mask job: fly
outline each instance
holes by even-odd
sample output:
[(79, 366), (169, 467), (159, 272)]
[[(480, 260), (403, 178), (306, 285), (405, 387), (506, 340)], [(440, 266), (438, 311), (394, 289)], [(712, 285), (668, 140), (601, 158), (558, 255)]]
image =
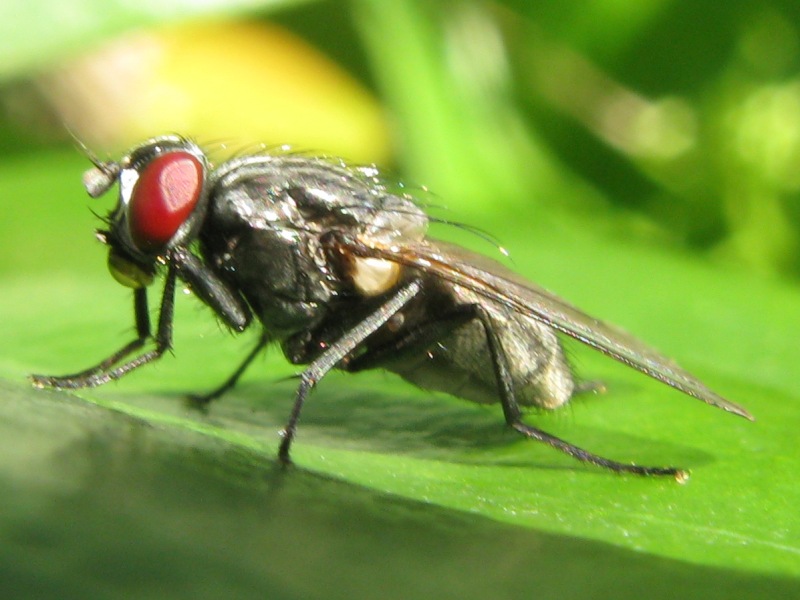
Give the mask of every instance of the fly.
[[(326, 159), (295, 155), (254, 154), (233, 158), (213, 167), (199, 145), (179, 136), (162, 136), (135, 147), (118, 162), (93, 160), (94, 166), (83, 176), (88, 195), (98, 198), (118, 183), (120, 200), (97, 235), (109, 248), (108, 268), (117, 281), (133, 290), (136, 338), (94, 367), (68, 376), (31, 376), (35, 386), (62, 389), (88, 388), (109, 382), (161, 357), (172, 345), (174, 296), (179, 279), (233, 331), (244, 332), (257, 319), (263, 328), (258, 343), (223, 386), (195, 400), (206, 404), (230, 389), (266, 344), (278, 343), (291, 364), (305, 365), (279, 448), (279, 460), (287, 464), (302, 407), (310, 391), (333, 368), (351, 372), (383, 368), (422, 388), (441, 391), (479, 403), (500, 403), (507, 424), (524, 436), (545, 443), (577, 459), (618, 472), (686, 478), (687, 471), (673, 467), (648, 467), (605, 459), (523, 422), (522, 407), (555, 409), (587, 386), (577, 382), (564, 356), (558, 333), (572, 337), (624, 364), (711, 405), (752, 420), (748, 412), (718, 395), (689, 373), (642, 342), (590, 316), (490, 259), (427, 237), (428, 215), (410, 198), (392, 192), (372, 168), (357, 168)], [(165, 272), (158, 322), (153, 336), (149, 317), (147, 289), (161, 269)]]

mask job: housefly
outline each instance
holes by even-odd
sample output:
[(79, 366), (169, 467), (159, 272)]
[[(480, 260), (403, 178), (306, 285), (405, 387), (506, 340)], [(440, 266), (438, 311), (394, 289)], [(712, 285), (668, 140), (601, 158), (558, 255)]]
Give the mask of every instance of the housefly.
[[(65, 389), (92, 387), (111, 381), (161, 357), (172, 345), (174, 296), (179, 279), (233, 331), (242, 333), (256, 318), (264, 329), (255, 348), (222, 387), (195, 400), (206, 403), (231, 388), (257, 354), (269, 343), (278, 343), (291, 364), (305, 365), (279, 448), (279, 459), (286, 464), (303, 404), (312, 388), (333, 368), (351, 372), (383, 368), (422, 388), (441, 391), (479, 403), (500, 403), (507, 424), (524, 436), (541, 441), (577, 459), (618, 472), (685, 478), (683, 469), (626, 464), (600, 457), (523, 422), (522, 407), (553, 409), (565, 404), (581, 387), (570, 370), (557, 334), (565, 334), (635, 369), (704, 402), (749, 419), (749, 412), (721, 397), (669, 359), (621, 331), (595, 319), (488, 258), (426, 236), (429, 217), (411, 197), (393, 191), (372, 167), (350, 167), (339, 161), (285, 153), (257, 153), (235, 157), (213, 167), (199, 145), (179, 136), (163, 136), (143, 142), (117, 162), (93, 160), (94, 166), (83, 176), (88, 195), (98, 197), (118, 183), (120, 200), (96, 236), (109, 247), (108, 266), (116, 281), (133, 289), (136, 338), (93, 368), (67, 376), (31, 376), (35, 386)], [(159, 271), (165, 272), (157, 328), (151, 334), (147, 290)]]

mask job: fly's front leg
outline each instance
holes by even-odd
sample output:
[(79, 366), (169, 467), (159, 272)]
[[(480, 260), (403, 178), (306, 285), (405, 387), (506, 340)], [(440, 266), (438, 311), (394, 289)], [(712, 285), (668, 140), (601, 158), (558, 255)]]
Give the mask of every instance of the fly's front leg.
[[(184, 248), (176, 248), (169, 257), (180, 275), (181, 279), (187, 283), (197, 297), (212, 309), (223, 322), (237, 332), (245, 331), (252, 319), (251, 311), (241, 296), (196, 256)], [(235, 386), (240, 377), (269, 340), (267, 335), (263, 332), (256, 346), (231, 376), (220, 386), (211, 392), (203, 395), (189, 395), (189, 402), (202, 410), (213, 400), (219, 397)]]
[[(250, 324), (251, 314), (247, 306), (237, 293), (227, 286), (193, 254), (184, 248), (179, 247), (171, 250), (166, 258), (168, 266), (161, 303), (158, 326), (154, 340), (156, 347), (123, 364), (116, 366), (126, 358), (144, 346), (151, 336), (151, 330), (146, 289), (142, 287), (134, 290), (134, 304), (137, 338), (94, 367), (75, 374), (64, 376), (31, 375), (34, 386), (62, 389), (74, 389), (98, 386), (121, 377), (143, 365), (158, 359), (172, 346), (172, 332), (176, 283), (179, 276), (190, 285), (200, 299), (210, 306), (223, 321), (237, 331), (242, 331)], [(254, 352), (220, 391), (217, 396), (233, 385), (252, 359)]]
[(38, 387), (50, 387), (58, 389), (74, 389), (98, 386), (121, 377), (133, 370), (158, 358), (171, 347), (176, 279), (176, 271), (171, 265), (166, 277), (161, 304), (158, 327), (155, 338), (156, 347), (128, 362), (114, 368), (122, 360), (143, 346), (150, 336), (150, 325), (148, 312), (146, 290), (139, 287), (134, 291), (137, 338), (96, 366), (76, 374), (58, 377), (35, 375), (31, 376), (32, 383)]
[(134, 292), (134, 311), (137, 337), (107, 358), (95, 366), (80, 372), (63, 376), (30, 375), (30, 379), (35, 386), (43, 388), (48, 387), (60, 389), (70, 389), (88, 387), (85, 382), (99, 373), (106, 371), (129, 355), (140, 349), (150, 337), (150, 322), (146, 288), (136, 288)]
[(306, 397), (319, 381), (345, 357), (358, 347), (365, 339), (377, 330), (406, 305), (421, 289), (421, 282), (414, 280), (403, 287), (385, 303), (346, 333), (317, 357), (300, 375), (300, 384), (297, 390), (293, 407), (289, 420), (281, 433), (282, 439), (279, 450), (279, 460), (285, 464), (290, 464), (289, 451), (296, 432), (297, 423)]
[(223, 322), (237, 332), (243, 332), (251, 322), (252, 316), (250, 309), (237, 291), (233, 289), (196, 256), (184, 248), (179, 247), (172, 250), (169, 256), (170, 263), (175, 267), (182, 280), (186, 282), (197, 297), (212, 309)]

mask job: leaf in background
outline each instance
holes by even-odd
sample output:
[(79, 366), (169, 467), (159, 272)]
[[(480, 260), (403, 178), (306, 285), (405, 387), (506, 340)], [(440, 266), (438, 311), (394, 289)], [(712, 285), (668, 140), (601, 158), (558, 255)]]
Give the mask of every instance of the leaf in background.
[(357, 162), (387, 162), (389, 154), (388, 132), (379, 104), (358, 82), (319, 52), (288, 31), (266, 23), (225, 22), (184, 25), (127, 35), (37, 80), (40, 88), (62, 120), (88, 148), (119, 151), (166, 131), (175, 131), (203, 142), (226, 143), (234, 151), (257, 143), (288, 144), (298, 149), (344, 156)]
[(216, 15), (231, 15), (258, 9), (301, 4), (308, 0), (205, 0), (201, 2), (174, 0), (141, 0), (134, 2), (118, 0), (10, 0), (0, 4), (0, 79), (24, 75), (84, 50), (102, 40), (135, 28), (201, 17), (206, 18)]

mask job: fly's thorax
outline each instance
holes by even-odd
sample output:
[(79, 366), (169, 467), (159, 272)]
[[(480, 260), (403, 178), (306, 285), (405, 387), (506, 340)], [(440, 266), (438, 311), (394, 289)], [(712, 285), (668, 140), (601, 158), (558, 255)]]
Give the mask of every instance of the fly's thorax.
[[(384, 195), (376, 199), (376, 209), (367, 214), (360, 229), (359, 240), (367, 246), (375, 246), (389, 248), (422, 241), (426, 235), (428, 224), (428, 216), (408, 198), (392, 195)], [(366, 297), (377, 296), (391, 289), (401, 280), (405, 268), (397, 262), (377, 257), (362, 257), (352, 256), (347, 263), (347, 275), (357, 291)]]
[(222, 165), (212, 176), (211, 197), (208, 214), (200, 234), (201, 250), (204, 257), (223, 277), (239, 289), (265, 327), (278, 339), (314, 325), (326, 316), (331, 298), (339, 293), (340, 282), (331, 270), (321, 242), (326, 226), (321, 219), (311, 219), (304, 206), (304, 180), (298, 176), (291, 177), (279, 157), (255, 156), (232, 160)]
[(324, 159), (297, 155), (258, 155), (238, 158), (223, 163), (212, 174), (210, 180), (218, 220), (245, 221), (255, 227), (273, 227), (294, 228), (322, 235), (333, 230), (342, 230), (363, 235), (384, 243), (394, 240), (421, 240), (425, 235), (428, 219), (423, 210), (415, 204), (411, 197), (390, 193), (370, 168), (353, 168)]
[[(312, 326), (326, 315), (331, 298), (336, 295), (336, 282), (329, 272), (324, 255), (315, 236), (293, 229), (276, 226), (264, 228), (244, 227), (234, 229), (224, 226), (209, 226), (201, 231), (201, 252), (205, 260), (225, 280), (240, 291), (262, 323), (277, 340), (300, 330)], [(209, 218), (213, 224), (213, 212)]]
[[(275, 263), (276, 270), (294, 270), (307, 288), (317, 286), (324, 294), (335, 295), (353, 293), (368, 297), (377, 296), (393, 288), (401, 280), (403, 268), (397, 263), (377, 258), (362, 258), (330, 251), (332, 245), (324, 242), (336, 234), (354, 236), (368, 244), (390, 245), (423, 239), (427, 228), (427, 216), (410, 198), (389, 193), (374, 177), (375, 173), (368, 168), (351, 168), (322, 159), (293, 155), (240, 157), (223, 164), (212, 175), (212, 197), (208, 227), (216, 235), (221, 230), (259, 232), (259, 246), (270, 248), (274, 254), (271, 258), (258, 251), (262, 262)], [(283, 286), (273, 292), (285, 296), (288, 290)], [(286, 272), (278, 273), (277, 282), (286, 279)], [(322, 294), (312, 294), (317, 302)]]

